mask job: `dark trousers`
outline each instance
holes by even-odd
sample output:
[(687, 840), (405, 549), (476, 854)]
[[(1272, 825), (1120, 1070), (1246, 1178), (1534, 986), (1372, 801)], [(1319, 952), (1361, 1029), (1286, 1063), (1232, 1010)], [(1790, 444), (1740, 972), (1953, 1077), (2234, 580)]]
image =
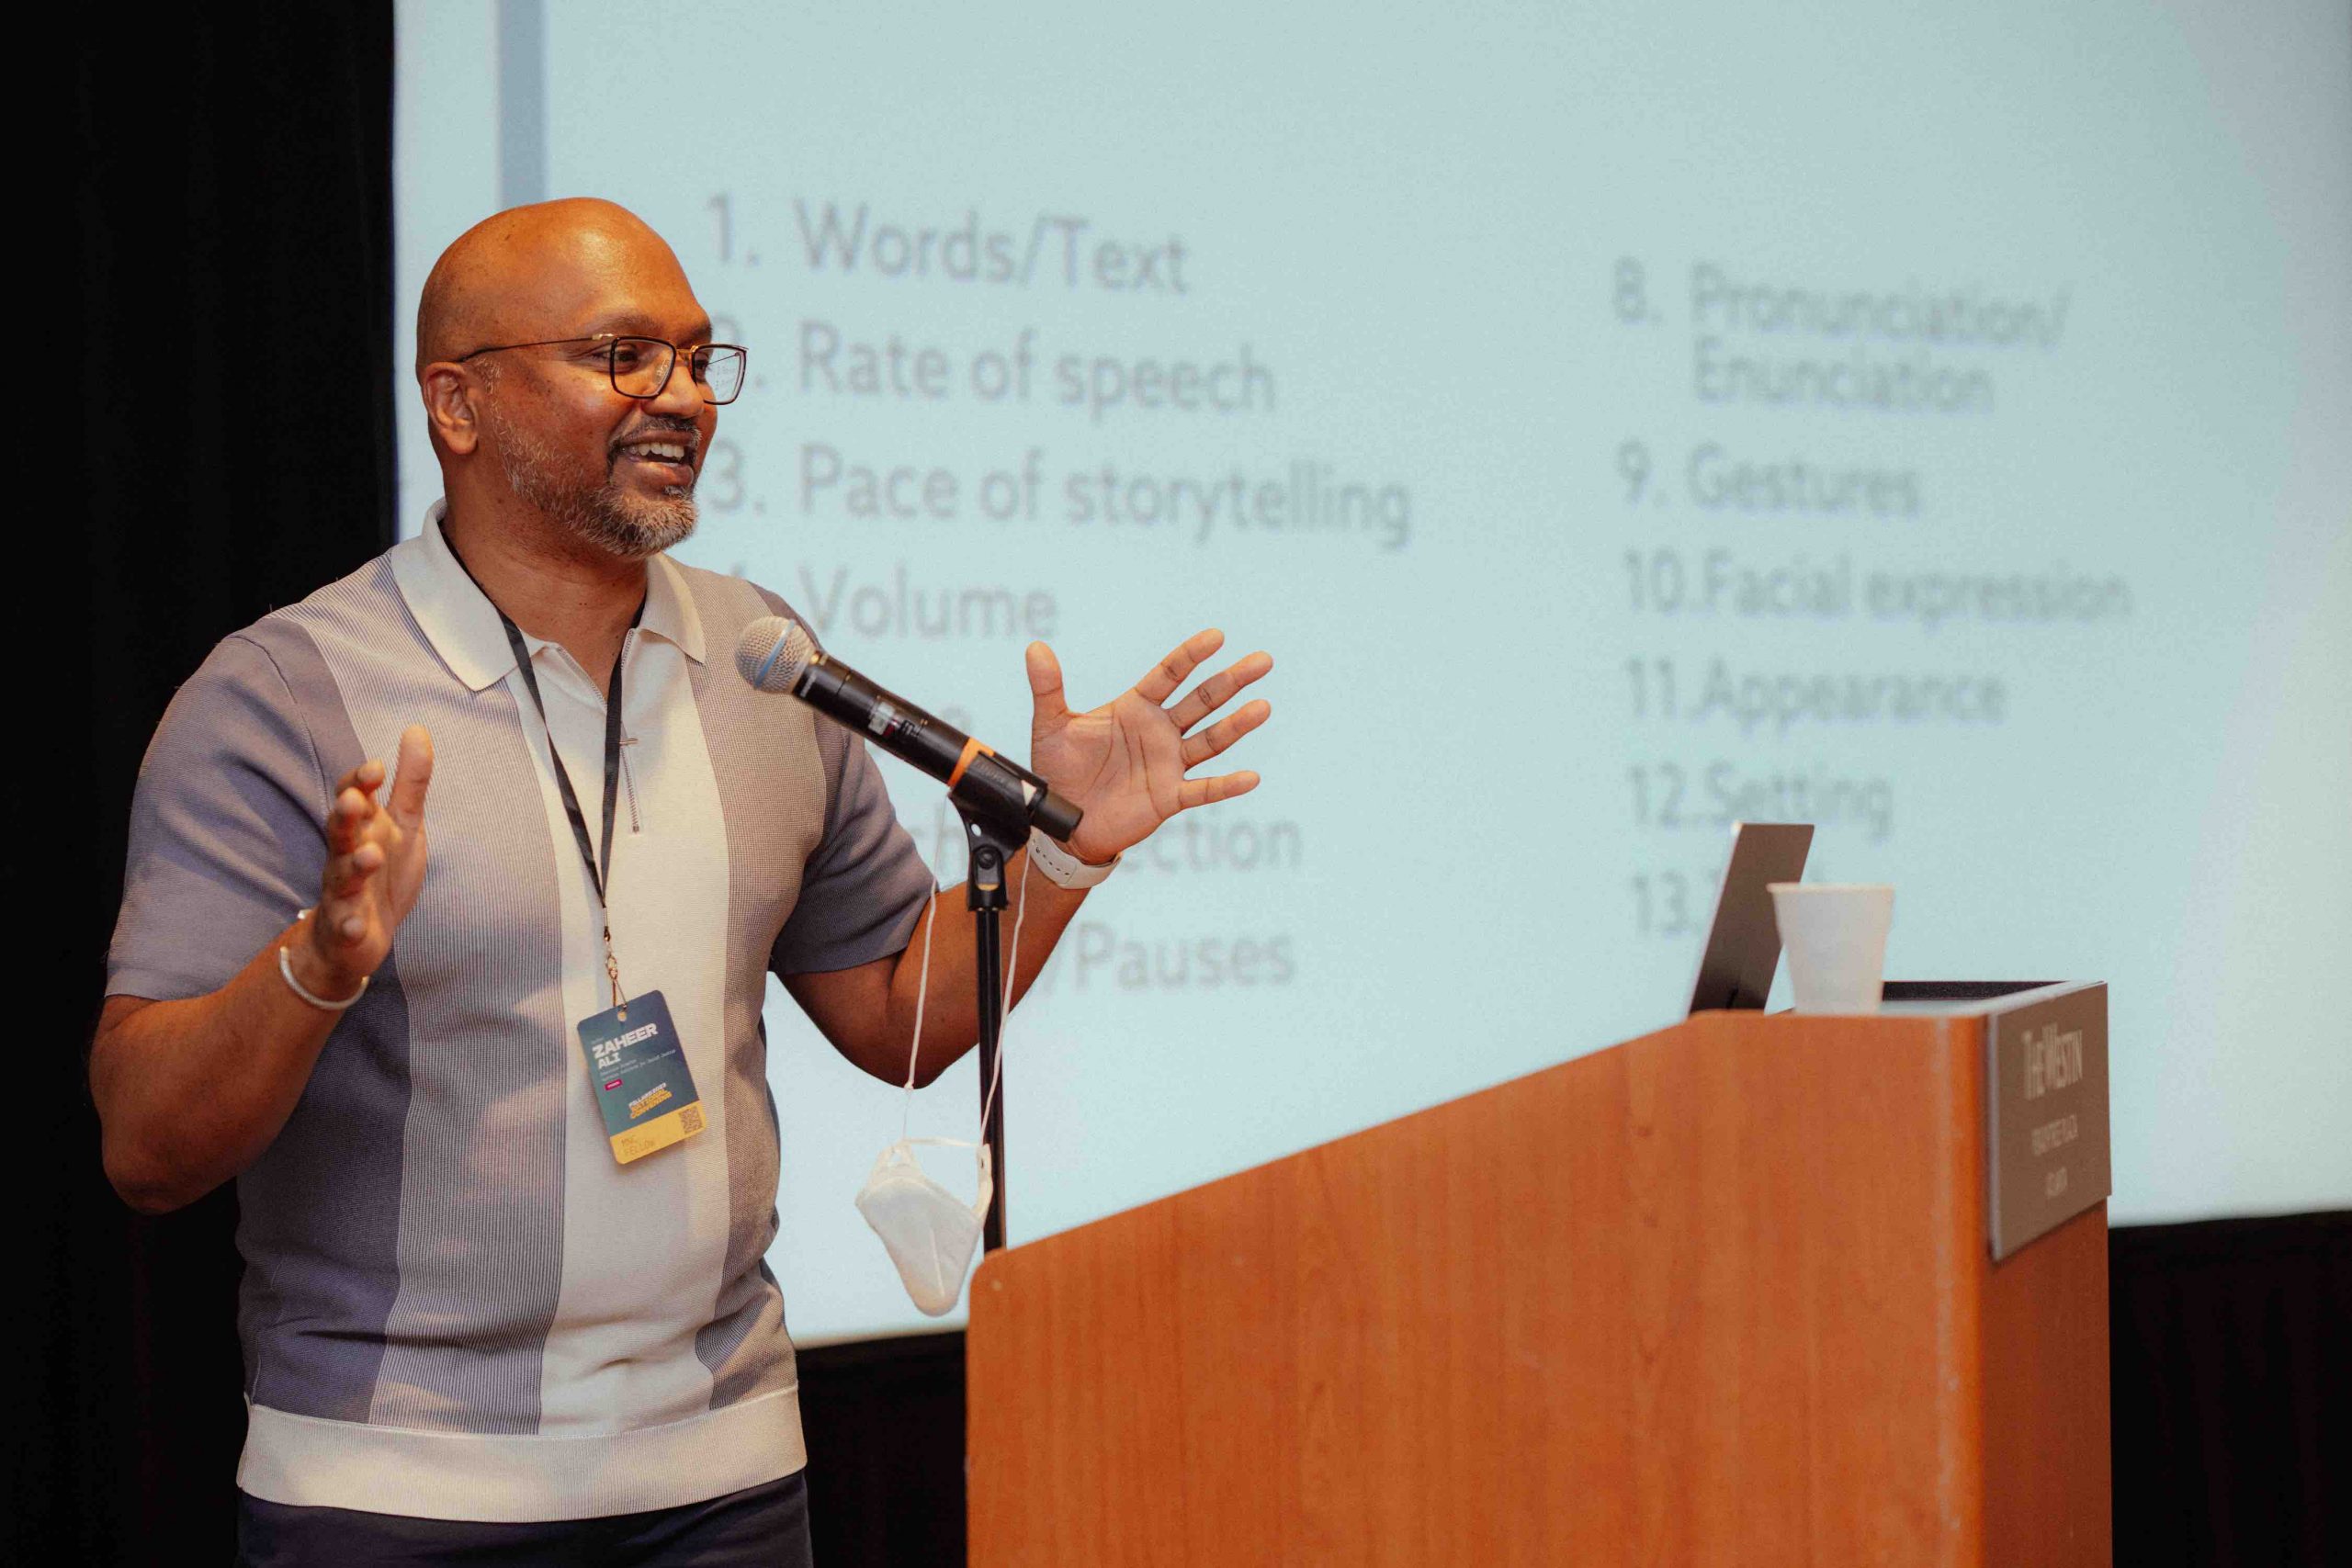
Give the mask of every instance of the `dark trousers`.
[(669, 1508), (590, 1519), (536, 1523), (483, 1523), (422, 1518), (328, 1507), (279, 1505), (240, 1494), (237, 1562), (243, 1568), (372, 1568), (376, 1565), (461, 1564), (475, 1568), (811, 1568), (804, 1473), (796, 1474), (707, 1501)]

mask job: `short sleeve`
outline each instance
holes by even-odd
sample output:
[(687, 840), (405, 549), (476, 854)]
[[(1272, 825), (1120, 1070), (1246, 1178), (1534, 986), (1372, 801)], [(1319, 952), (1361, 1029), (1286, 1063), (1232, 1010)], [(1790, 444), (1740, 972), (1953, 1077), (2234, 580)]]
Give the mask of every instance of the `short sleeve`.
[(303, 906), (314, 903), (326, 857), (323, 826), (326, 784), (298, 705), (266, 650), (240, 635), (222, 641), (172, 699), (142, 761), (133, 797), (123, 897), (108, 954), (107, 994), (168, 1000), (204, 995), (226, 984)]
[(842, 731), (838, 745), (825, 744), (828, 798), (824, 836), (804, 869), (798, 898), (773, 949), (770, 966), (778, 976), (847, 969), (904, 950), (936, 885), (910, 835), (896, 818), (878, 768), (863, 742)]

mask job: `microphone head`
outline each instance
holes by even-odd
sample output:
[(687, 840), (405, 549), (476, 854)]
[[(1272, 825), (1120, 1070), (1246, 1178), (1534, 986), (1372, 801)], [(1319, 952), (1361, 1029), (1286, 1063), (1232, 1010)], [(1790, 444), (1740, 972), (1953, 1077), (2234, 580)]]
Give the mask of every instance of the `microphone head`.
[(763, 692), (788, 694), (817, 654), (813, 640), (800, 624), (783, 616), (769, 615), (752, 622), (742, 631), (736, 652), (737, 668), (746, 682)]

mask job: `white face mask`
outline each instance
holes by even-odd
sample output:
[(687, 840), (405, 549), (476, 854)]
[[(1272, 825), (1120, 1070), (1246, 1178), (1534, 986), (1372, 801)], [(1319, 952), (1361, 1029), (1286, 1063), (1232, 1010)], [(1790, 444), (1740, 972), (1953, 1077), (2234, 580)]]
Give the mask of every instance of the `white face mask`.
[[(982, 1223), (994, 1190), (988, 1148), (958, 1139), (901, 1139), (883, 1151), (855, 1201), (857, 1208), (885, 1245), (914, 1304), (928, 1316), (944, 1315), (956, 1306), (981, 1235)], [(977, 1201), (968, 1207), (922, 1171), (912, 1152), (915, 1143), (976, 1149), (979, 1189)]]
[[(990, 1153), (985, 1145), (949, 1138), (907, 1138), (902, 1116), (901, 1138), (883, 1150), (855, 1201), (858, 1210), (883, 1242), (914, 1304), (926, 1315), (940, 1316), (953, 1310), (961, 1294), (994, 1192)], [(978, 1198), (968, 1206), (922, 1171), (911, 1150), (916, 1144), (975, 1149), (978, 1168)], [(924, 917), (922, 963), (904, 1103), (910, 1112), (927, 990), (931, 937), (936, 911), (936, 899)], [(1025, 904), (1027, 863), (1024, 860), (1001, 997), (1010, 998)], [(998, 1085), (991, 1080), (982, 1107), (981, 1124), (985, 1128)], [(1001, 1077), (1003, 1058), (1001, 1019), (996, 1071)]]

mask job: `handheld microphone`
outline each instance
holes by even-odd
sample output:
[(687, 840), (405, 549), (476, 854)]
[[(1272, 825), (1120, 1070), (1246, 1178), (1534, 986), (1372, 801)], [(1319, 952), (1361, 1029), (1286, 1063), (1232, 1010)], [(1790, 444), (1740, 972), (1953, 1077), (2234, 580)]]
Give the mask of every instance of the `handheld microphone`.
[(808, 632), (795, 621), (772, 615), (750, 623), (740, 639), (735, 661), (745, 681), (759, 691), (791, 694), (891, 754), (947, 784), (951, 799), (1018, 835), (1034, 827), (1065, 842), (1081, 820), (1082, 811), (1052, 791), (1044, 780), (818, 650)]

